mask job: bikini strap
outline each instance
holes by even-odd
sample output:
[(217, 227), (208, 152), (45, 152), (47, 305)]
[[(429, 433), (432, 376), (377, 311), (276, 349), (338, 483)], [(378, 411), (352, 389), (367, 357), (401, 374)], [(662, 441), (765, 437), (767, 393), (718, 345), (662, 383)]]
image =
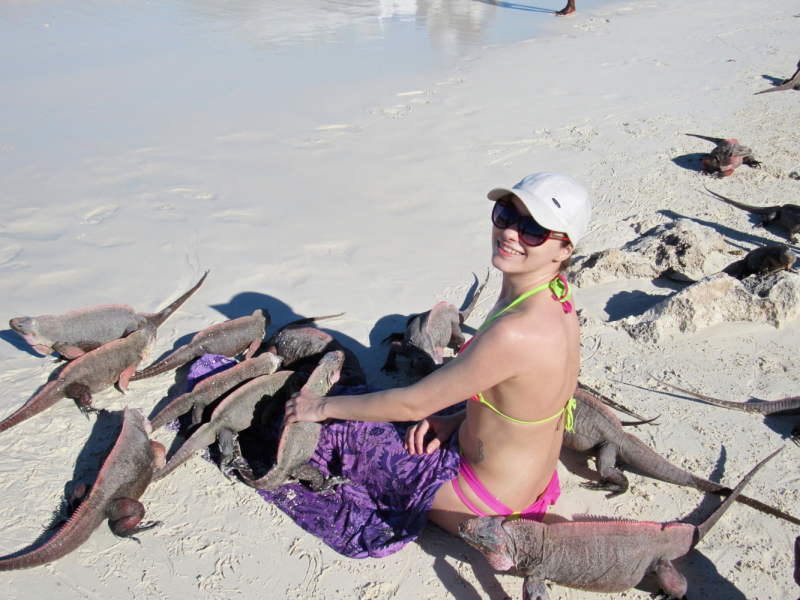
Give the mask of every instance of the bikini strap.
[(576, 407), (577, 403), (574, 397), (570, 397), (565, 408), (565, 430), (569, 432), (574, 432), (574, 411)]
[(521, 295), (508, 306), (484, 322), (479, 329), (481, 330), (498, 317), (531, 296), (550, 287), (553, 293), (552, 297), (562, 304), (565, 313), (571, 313), (573, 309), (572, 304), (568, 301), (572, 293), (571, 287), (563, 275), (559, 274), (553, 280)]

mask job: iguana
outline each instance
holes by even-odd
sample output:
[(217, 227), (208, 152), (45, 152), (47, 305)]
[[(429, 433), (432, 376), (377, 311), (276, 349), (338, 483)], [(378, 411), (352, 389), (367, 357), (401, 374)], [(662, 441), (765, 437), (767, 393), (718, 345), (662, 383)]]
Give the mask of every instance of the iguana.
[(763, 276), (782, 270), (790, 271), (796, 260), (796, 256), (785, 244), (773, 244), (754, 249), (746, 254), (743, 258), (728, 265), (721, 271), (740, 280), (752, 275)]
[(751, 148), (741, 145), (736, 138), (727, 139), (703, 136), (696, 134), (685, 134), (689, 136), (696, 137), (716, 144), (715, 149), (702, 157), (703, 171), (717, 177), (723, 177), (732, 175), (735, 169), (743, 164), (753, 168), (758, 167), (761, 163), (752, 156)]
[(85, 354), (68, 363), (59, 374), (57, 379), (48, 383), (32, 398), (24, 405), (0, 423), (0, 433), (47, 409), (63, 398), (72, 398), (82, 412), (87, 415), (96, 410), (92, 408), (92, 395), (109, 388), (116, 383), (121, 390), (127, 390), (129, 380), (139, 364), (147, 357), (155, 344), (156, 334), (153, 325), (148, 325), (122, 339), (115, 340)]
[[(221, 438), (232, 437), (258, 422), (257, 415), (271, 403), (275, 401), (284, 401), (293, 388), (293, 371), (279, 371), (269, 375), (263, 375), (254, 379), (243, 385), (225, 398), (215, 409), (209, 422), (202, 425), (186, 440), (165, 466), (156, 472), (153, 477), (154, 480), (164, 477), (188, 460), (194, 455)], [(233, 457), (229, 454), (222, 454), (221, 467), (226, 466)]]
[(283, 369), (309, 371), (314, 369), (324, 355), (333, 351), (343, 351), (345, 358), (338, 384), (345, 386), (366, 385), (367, 381), (365, 374), (356, 355), (329, 334), (313, 327), (307, 325), (321, 320), (337, 317), (344, 313), (339, 314), (320, 317), (314, 317), (297, 320), (282, 327), (261, 346), (269, 352), (275, 354), (283, 359)]
[(685, 598), (688, 582), (671, 562), (688, 553), (699, 543), (722, 516), (760, 468), (781, 450), (777, 450), (757, 465), (739, 484), (730, 496), (699, 526), (677, 522), (665, 523), (626, 521), (574, 522), (547, 524), (521, 519), (510, 521), (502, 517), (483, 517), (466, 521), (459, 526), (460, 536), (484, 554), (493, 568), (500, 570), (515, 568), (524, 576), (523, 600), (550, 600), (545, 580), (571, 588), (605, 593), (622, 592), (635, 586), (648, 574), (654, 575), (661, 589), (669, 598)]
[[(64, 526), (49, 540), (43, 545), (12, 558), (0, 558), (0, 571), (29, 568), (43, 565), (64, 557), (84, 543), (105, 519), (109, 519), (109, 526), (114, 534), (121, 537), (128, 537), (158, 525), (158, 523), (139, 524), (145, 513), (144, 506), (138, 501), (150, 482), (155, 467), (163, 465), (164, 446), (148, 439), (149, 423), (138, 410), (125, 407), (122, 428), (110, 453), (104, 461), (91, 491)], [(161, 465), (156, 464), (160, 455)]]
[(421, 375), (428, 375), (439, 366), (443, 364), (444, 347), (450, 347), (457, 351), (466, 342), (460, 327), (467, 319), (476, 305), (479, 297), (489, 278), (488, 272), (486, 279), (476, 292), (466, 309), (460, 312), (455, 306), (442, 301), (429, 311), (417, 315), (413, 315), (408, 319), (404, 333), (393, 333), (381, 342), (391, 344), (386, 361), (381, 370), (391, 372), (396, 371), (396, 356), (400, 355), (409, 359), (414, 370)]
[(192, 422), (195, 426), (201, 422), (203, 409), (241, 383), (259, 376), (272, 374), (280, 367), (282, 359), (272, 354), (267, 353), (240, 363), (230, 368), (205, 379), (196, 385), (192, 391), (183, 394), (172, 401), (150, 420), (151, 426), (154, 431), (192, 409)]
[[(564, 446), (579, 452), (595, 452), (597, 469), (601, 482), (586, 482), (581, 487), (611, 492), (608, 497), (618, 496), (628, 491), (629, 483), (625, 475), (615, 466), (619, 463), (624, 463), (666, 482), (699, 490), (706, 493), (731, 494), (730, 489), (694, 475), (674, 465), (652, 450), (636, 437), (625, 432), (616, 416), (596, 398), (583, 390), (575, 389), (576, 406), (573, 412), (574, 428), (572, 432), (564, 431)], [(745, 496), (739, 496), (738, 501), (760, 511), (800, 526), (800, 520), (775, 508)]]
[[(744, 412), (759, 414), (766, 416), (787, 416), (800, 414), (800, 396), (794, 397), (788, 397), (771, 401), (743, 402), (734, 402), (717, 399), (699, 394), (673, 385), (660, 380), (652, 376), (658, 383), (685, 393), (708, 404)], [(797, 442), (800, 438), (800, 424), (791, 431), (792, 439)]]
[[(283, 428), (278, 448), (276, 463), (268, 473), (259, 479), (254, 479), (248, 468), (239, 468), (239, 472), (244, 482), (257, 489), (272, 490), (285, 483), (300, 480), (310, 482), (309, 487), (315, 491), (325, 491), (333, 485), (344, 483), (348, 480), (336, 477), (325, 478), (316, 467), (307, 464), (313, 455), (318, 443), (321, 427), (320, 423), (304, 422), (295, 422)], [(343, 351), (335, 351), (325, 355), (302, 389), (324, 396), (338, 380), (340, 371), (345, 359)]]
[(245, 360), (251, 358), (259, 346), (267, 328), (271, 321), (267, 309), (258, 309), (252, 315), (213, 325), (201, 331), (194, 336), (190, 343), (177, 349), (165, 359), (138, 372), (131, 377), (131, 382), (157, 375), (179, 367), (188, 362), (205, 354), (217, 354), (231, 358), (247, 350)]
[(123, 304), (107, 304), (83, 308), (60, 315), (44, 315), (37, 317), (20, 317), (9, 320), (10, 327), (27, 341), (38, 354), (48, 355), (55, 351), (65, 358), (71, 360), (114, 340), (119, 339), (147, 325), (156, 329), (190, 297), (196, 292), (208, 274), (208, 270), (195, 286), (157, 314), (138, 313), (130, 306)]
[(797, 69), (793, 76), (788, 79), (784, 80), (779, 84), (774, 87), (763, 90), (754, 94), (755, 95), (766, 93), (782, 91), (793, 89), (796, 90), (800, 90), (800, 60), (797, 65)]
[(757, 227), (762, 227), (777, 221), (781, 225), (788, 231), (788, 240), (793, 243), (796, 243), (795, 236), (800, 230), (800, 206), (793, 204), (788, 204), (766, 207), (758, 207), (740, 203), (710, 190), (706, 189), (712, 194), (721, 200), (733, 206), (751, 213), (765, 216), (765, 219), (758, 224)]

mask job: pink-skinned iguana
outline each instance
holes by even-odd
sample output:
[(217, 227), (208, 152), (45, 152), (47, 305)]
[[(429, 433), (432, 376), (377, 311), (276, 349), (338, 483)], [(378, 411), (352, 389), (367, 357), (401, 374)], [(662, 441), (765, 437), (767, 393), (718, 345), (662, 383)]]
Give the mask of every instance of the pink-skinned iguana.
[(144, 507), (138, 500), (150, 483), (154, 469), (163, 464), (165, 448), (160, 443), (149, 440), (149, 422), (138, 410), (125, 407), (122, 428), (111, 451), (105, 459), (91, 490), (65, 525), (49, 540), (41, 546), (11, 558), (0, 558), (0, 571), (6, 571), (40, 566), (64, 557), (84, 543), (105, 519), (109, 519), (109, 526), (114, 534), (121, 537), (127, 537), (156, 526), (158, 522), (139, 525), (145, 513)]
[(149, 324), (128, 336), (108, 343), (79, 357), (64, 366), (57, 379), (48, 383), (32, 398), (24, 405), (0, 423), (0, 433), (47, 409), (63, 398), (72, 398), (82, 412), (87, 415), (96, 410), (92, 408), (92, 394), (105, 390), (117, 383), (120, 390), (125, 391), (132, 376), (139, 364), (148, 356), (155, 344), (156, 336), (155, 328)]
[(609, 593), (626, 591), (636, 585), (648, 574), (654, 575), (664, 593), (671, 598), (684, 598), (689, 584), (671, 562), (692, 550), (721, 517), (759, 469), (778, 453), (780, 448), (756, 466), (739, 484), (733, 492), (709, 518), (699, 526), (676, 522), (665, 523), (627, 521), (575, 522), (547, 524), (521, 519), (510, 521), (502, 517), (483, 517), (466, 521), (459, 526), (460, 536), (484, 554), (493, 568), (502, 571), (515, 568), (524, 576), (523, 600), (550, 600), (545, 580), (564, 586), (589, 591)]
[(88, 307), (69, 312), (62, 315), (44, 315), (37, 317), (20, 317), (9, 320), (10, 327), (27, 341), (37, 353), (47, 356), (54, 351), (60, 354), (63, 358), (71, 360), (114, 340), (119, 339), (147, 325), (157, 328), (197, 291), (208, 274), (208, 270), (195, 286), (157, 314), (138, 313), (130, 306), (123, 304), (108, 304)]

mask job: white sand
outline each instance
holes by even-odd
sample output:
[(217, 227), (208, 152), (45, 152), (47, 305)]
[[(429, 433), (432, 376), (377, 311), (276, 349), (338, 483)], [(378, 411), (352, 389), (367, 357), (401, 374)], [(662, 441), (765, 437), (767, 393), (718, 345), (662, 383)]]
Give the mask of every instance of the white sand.
[[(579, 254), (618, 246), (637, 237), (630, 223), (692, 217), (746, 250), (779, 237), (780, 230), (752, 230), (752, 218), (703, 194), (702, 185), (751, 204), (796, 202), (800, 183), (786, 177), (800, 166), (796, 92), (751, 96), (770, 84), (763, 76), (789, 77), (799, 56), (797, 2), (727, 2), (666, 0), (584, 5), (576, 18), (557, 20), (544, 13), (515, 11), (512, 18), (528, 19), (535, 39), (484, 46), (459, 44), (481, 39), (480, 29), (508, 19), (511, 8), (478, 2), (418, 2), (430, 16), (407, 30), (403, 54), (382, 50), (381, 40), (413, 15), (414, 2), (305, 3), (280, 13), (282, 27), (274, 27), (270, 3), (197, 4), (6, 3), (0, 7), (0, 190), (0, 283), (3, 323), (16, 316), (52, 314), (104, 302), (126, 302), (141, 311), (156, 311), (211, 269), (206, 285), (161, 330), (156, 357), (205, 326), (267, 306), (277, 326), (296, 317), (348, 311), (328, 326), (356, 351), (374, 385), (403, 385), (407, 380), (378, 373), (386, 352), (377, 343), (411, 312), (426, 310), (442, 297), (458, 303), (489, 262), (487, 190), (536, 171), (566, 170), (592, 189), (596, 215)], [(115, 539), (104, 525), (78, 551), (46, 567), (0, 575), (5, 598), (519, 598), (521, 579), (493, 573), (478, 552), (432, 527), (405, 550), (384, 560), (349, 560), (335, 554), (241, 484), (230, 484), (213, 465), (197, 458), (145, 492), (148, 516), (165, 524), (141, 536), (142, 543)], [(800, 321), (778, 330), (763, 324), (722, 324), (691, 334), (664, 335), (658, 344), (638, 342), (605, 321), (640, 313), (669, 291), (645, 281), (615, 281), (579, 290), (578, 303), (591, 318), (583, 333), (582, 379), (646, 415), (660, 414), (659, 425), (636, 432), (650, 447), (694, 473), (733, 484), (770, 450), (782, 444), (795, 423), (715, 409), (650, 391), (648, 372), (729, 400), (772, 399), (798, 394)], [(0, 554), (12, 553), (38, 539), (70, 480), (99, 457), (82, 450), (93, 428), (93, 449), (110, 433), (66, 401), (0, 437)], [(677, 563), (690, 582), (689, 598), (795, 598), (792, 545), (798, 529), (742, 506), (734, 506), (695, 552)], [(565, 451), (560, 472), (565, 491), (551, 518), (603, 517), (668, 521), (713, 508), (714, 500), (631, 472), (631, 492), (611, 500), (578, 487), (589, 476), (581, 458)], [(46, 382), (56, 363), (31, 354), (11, 331), (2, 332), (0, 346), (1, 417), (10, 413)], [(671, 160), (712, 147), (683, 133), (739, 137), (766, 166), (761, 170), (740, 169), (726, 181), (710, 180)], [(800, 482), (795, 474), (800, 449), (791, 444), (758, 475), (747, 494), (800, 516)], [(97, 396), (95, 405), (111, 409), (132, 405), (150, 414), (176, 380), (164, 376), (133, 384), (127, 397), (113, 389)], [(470, 324), (479, 324), (499, 287), (495, 275)], [(552, 598), (582, 599), (601, 596), (553, 586)], [(646, 599), (654, 584), (649, 583), (617, 597)]]

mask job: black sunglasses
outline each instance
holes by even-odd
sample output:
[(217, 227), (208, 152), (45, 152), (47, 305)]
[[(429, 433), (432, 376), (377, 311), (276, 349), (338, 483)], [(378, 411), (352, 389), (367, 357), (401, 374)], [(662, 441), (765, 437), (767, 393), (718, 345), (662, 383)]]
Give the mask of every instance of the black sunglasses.
[(520, 240), (528, 246), (534, 247), (542, 245), (549, 239), (556, 239), (569, 241), (568, 237), (562, 233), (557, 233), (545, 228), (531, 217), (521, 217), (512, 204), (506, 201), (498, 200), (495, 205), (492, 212), (492, 221), (494, 225), (500, 229), (506, 229), (519, 222), (518, 231)]

